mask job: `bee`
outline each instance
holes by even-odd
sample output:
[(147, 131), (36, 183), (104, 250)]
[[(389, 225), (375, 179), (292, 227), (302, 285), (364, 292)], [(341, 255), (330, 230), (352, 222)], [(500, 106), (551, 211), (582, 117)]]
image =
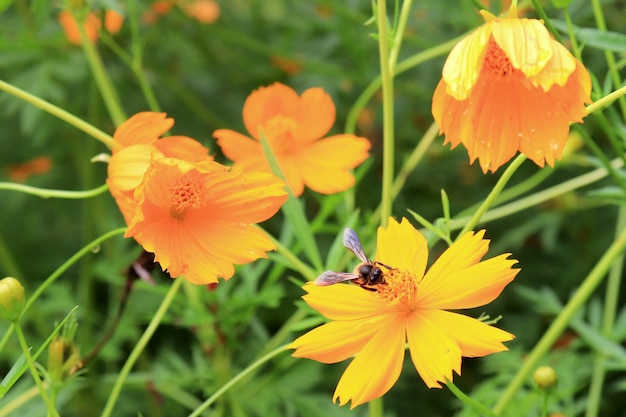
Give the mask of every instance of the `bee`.
[(377, 261), (370, 261), (365, 254), (360, 241), (356, 232), (350, 228), (346, 228), (343, 237), (343, 242), (344, 246), (353, 252), (361, 261), (354, 269), (352, 273), (336, 272), (329, 270), (325, 271), (315, 279), (314, 284), (318, 286), (325, 286), (347, 281), (357, 284), (367, 290), (376, 291), (376, 286), (380, 284), (385, 284), (384, 271), (380, 268), (381, 266), (391, 271), (393, 268)]

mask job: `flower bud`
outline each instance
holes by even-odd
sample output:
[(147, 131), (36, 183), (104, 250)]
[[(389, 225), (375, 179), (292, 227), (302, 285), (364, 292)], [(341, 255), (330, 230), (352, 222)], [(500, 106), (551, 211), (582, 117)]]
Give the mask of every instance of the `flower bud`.
[(25, 304), (23, 287), (17, 279), (10, 277), (4, 277), (0, 282), (0, 318), (14, 321), (18, 319), (24, 308)]
[(535, 384), (540, 390), (548, 392), (556, 385), (557, 381), (557, 376), (555, 371), (553, 367), (547, 366), (541, 366), (536, 369), (533, 374), (533, 380)]

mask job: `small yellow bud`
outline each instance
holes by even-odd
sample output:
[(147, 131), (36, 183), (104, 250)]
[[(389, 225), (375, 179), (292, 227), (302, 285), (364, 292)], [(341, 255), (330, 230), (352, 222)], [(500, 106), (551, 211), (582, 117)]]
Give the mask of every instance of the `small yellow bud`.
[(553, 367), (547, 366), (541, 366), (536, 369), (533, 374), (533, 380), (535, 384), (538, 388), (542, 390), (547, 391), (551, 390), (556, 385), (557, 381), (557, 376), (555, 371)]
[(0, 282), (0, 318), (14, 321), (19, 318), (25, 306), (24, 293), (24, 289), (18, 280), (11, 277), (4, 277)]

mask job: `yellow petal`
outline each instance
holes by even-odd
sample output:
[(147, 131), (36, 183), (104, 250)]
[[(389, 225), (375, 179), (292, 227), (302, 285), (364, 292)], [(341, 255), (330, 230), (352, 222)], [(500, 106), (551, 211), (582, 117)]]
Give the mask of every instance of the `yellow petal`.
[(576, 60), (568, 50), (562, 45), (556, 41), (552, 41), (551, 44), (553, 51), (551, 58), (540, 72), (533, 76), (529, 77), (534, 86), (540, 86), (544, 91), (548, 91), (554, 84), (561, 86), (565, 85), (569, 78), (576, 68)]
[(435, 310), (430, 313), (430, 317), (442, 330), (457, 340), (462, 352), (462, 356), (467, 357), (481, 357), (493, 353), (508, 350), (502, 342), (514, 339), (513, 335), (507, 332), (492, 326), (486, 324), (476, 319), (459, 314), (440, 310)]
[(404, 316), (396, 316), (395, 320), (382, 327), (372, 338), (350, 364), (342, 376), (334, 393), (333, 400), (338, 401), (340, 405), (344, 405), (351, 400), (351, 409), (359, 405), (384, 395), (393, 385), (397, 380), (400, 374), (404, 357), (405, 335), (405, 323)]
[(553, 55), (552, 39), (548, 31), (541, 21), (534, 19), (513, 19), (505, 18), (493, 21), (492, 35), (495, 41), (509, 59), (513, 67), (520, 70), (528, 77), (534, 76), (543, 70)]
[(407, 337), (412, 361), (420, 376), (429, 388), (440, 388), (441, 384), (453, 379), (453, 371), (460, 375), (461, 369), (461, 349), (456, 339), (443, 329), (441, 325), (437, 320), (437, 310), (417, 310), (408, 316), (407, 327)]
[(388, 225), (386, 229), (381, 227), (378, 229), (377, 242), (377, 249), (376, 260), (399, 270), (411, 271), (415, 276), (422, 277), (428, 260), (428, 249), (426, 240), (411, 224), (406, 218), (402, 218), (401, 223), (390, 217), (388, 221)]
[(499, 296), (505, 286), (512, 281), (520, 269), (510, 269), (518, 261), (507, 258), (510, 254), (504, 254), (479, 263), (448, 275), (441, 276), (437, 283), (431, 286), (426, 290), (419, 288), (427, 293), (420, 298), (419, 305), (424, 308), (455, 309), (465, 309), (478, 307), (489, 303)]
[(444, 65), (442, 75), (447, 87), (447, 93), (457, 100), (465, 100), (469, 95), (475, 83), (479, 76), (491, 32), (492, 23), (486, 23), (458, 43), (451, 51)]
[(312, 283), (307, 283), (302, 287), (308, 294), (302, 297), (306, 303), (330, 320), (360, 320), (378, 316), (389, 312), (394, 311), (394, 307), (388, 305), (388, 303), (374, 292), (363, 289), (356, 285), (350, 284), (338, 284), (327, 286), (317, 286)]
[(386, 316), (380, 315), (358, 320), (338, 321), (330, 322), (318, 327), (299, 337), (287, 347), (296, 349), (292, 356), (312, 359), (324, 363), (336, 363), (351, 357), (360, 352), (365, 344), (369, 342), (373, 335), (378, 332), (380, 328), (389, 324)]
[(428, 300), (432, 293), (439, 293), (449, 286), (449, 277), (457, 272), (462, 271), (469, 267), (478, 263), (483, 256), (487, 253), (489, 241), (482, 239), (485, 231), (483, 230), (475, 234), (471, 232), (466, 233), (460, 238), (441, 255), (429, 269), (421, 282), (418, 294), (421, 306), (423, 300)]

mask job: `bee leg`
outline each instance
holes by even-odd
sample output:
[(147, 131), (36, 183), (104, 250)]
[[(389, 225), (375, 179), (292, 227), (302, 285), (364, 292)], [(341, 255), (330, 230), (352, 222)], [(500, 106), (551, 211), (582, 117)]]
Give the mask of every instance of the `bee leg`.
[(368, 287), (367, 284), (360, 284), (359, 286), (364, 289), (369, 291), (373, 291), (373, 292), (377, 291), (377, 289), (372, 287)]
[(395, 270), (398, 268), (394, 268), (390, 266), (377, 261), (373, 262), (378, 265), (380, 265), (384, 267), (389, 270)]

